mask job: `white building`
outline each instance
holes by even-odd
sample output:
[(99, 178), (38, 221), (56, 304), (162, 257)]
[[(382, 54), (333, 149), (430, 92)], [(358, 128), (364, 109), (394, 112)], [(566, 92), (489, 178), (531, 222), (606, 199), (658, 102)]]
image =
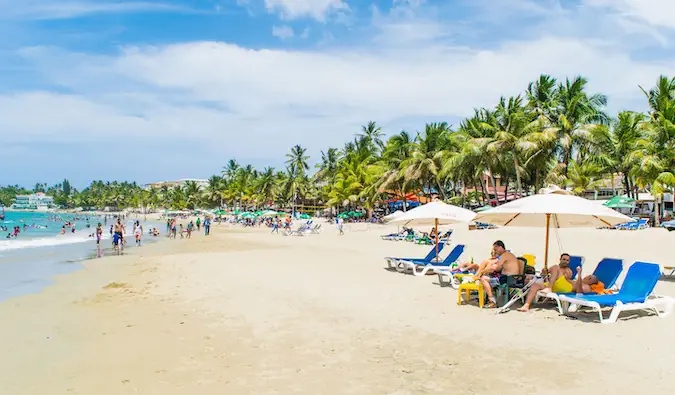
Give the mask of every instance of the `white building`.
[(52, 196), (47, 196), (44, 192), (39, 192), (34, 194), (28, 195), (17, 195), (15, 198), (15, 203), (11, 205), (13, 209), (39, 210), (51, 208), (55, 205)]
[(184, 187), (186, 183), (190, 181), (195, 182), (200, 189), (204, 188), (209, 184), (208, 180), (204, 179), (180, 179), (173, 181), (161, 181), (147, 184), (144, 186), (146, 190), (155, 189), (159, 189), (165, 186), (172, 188), (178, 186)]

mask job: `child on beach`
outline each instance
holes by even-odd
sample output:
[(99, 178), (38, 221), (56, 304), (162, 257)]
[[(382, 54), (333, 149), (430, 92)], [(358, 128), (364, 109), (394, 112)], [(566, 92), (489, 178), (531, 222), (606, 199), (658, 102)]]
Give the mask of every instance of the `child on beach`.
[[(182, 240), (184, 237), (184, 233), (183, 235), (184, 231), (183, 225), (182, 223), (179, 225), (181, 238)], [(174, 237), (175, 239), (175, 236)]]
[(113, 236), (112, 241), (113, 239), (113, 249), (119, 256), (120, 250), (119, 246), (120, 242), (120, 237), (119, 233), (114, 233)]

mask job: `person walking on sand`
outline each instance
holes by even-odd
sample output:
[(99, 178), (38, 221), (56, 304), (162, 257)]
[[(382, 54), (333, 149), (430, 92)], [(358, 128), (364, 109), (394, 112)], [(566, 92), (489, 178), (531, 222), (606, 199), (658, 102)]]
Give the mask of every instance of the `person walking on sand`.
[(179, 226), (180, 236), (181, 234), (181, 239), (185, 238), (184, 237), (184, 230), (182, 222)]
[(197, 231), (200, 231), (201, 221), (201, 220), (202, 219), (198, 218), (197, 217), (196, 222)]
[(203, 222), (204, 227), (204, 231), (206, 236), (208, 236), (210, 233), (211, 220), (210, 217), (205, 217), (204, 224)]
[(191, 238), (191, 234), (193, 230), (194, 226), (193, 222), (191, 221), (190, 221), (187, 226), (187, 238), (189, 239)]
[(338, 229), (339, 231), (339, 235), (344, 235), (344, 229), (343, 231), (344, 224), (344, 220), (342, 217), (338, 217), (337, 222)]
[(134, 231), (135, 237), (135, 241), (137, 246), (141, 246), (141, 241), (143, 230), (142, 226), (141, 226), (139, 221), (136, 221), (136, 223)]

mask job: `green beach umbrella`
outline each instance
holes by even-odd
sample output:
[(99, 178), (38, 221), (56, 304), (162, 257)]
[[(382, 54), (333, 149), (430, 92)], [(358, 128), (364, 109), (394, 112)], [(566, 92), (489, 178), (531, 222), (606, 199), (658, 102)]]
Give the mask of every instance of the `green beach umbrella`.
[(620, 208), (633, 208), (633, 204), (631, 204), (635, 201), (631, 198), (623, 196), (615, 196), (603, 204), (604, 206), (615, 209)]
[(356, 212), (351, 216), (356, 217), (363, 217), (364, 215), (364, 213), (360, 212)]
[(299, 218), (302, 219), (309, 219), (312, 217), (307, 214), (301, 214)]
[(472, 211), (476, 212), (480, 212), (488, 210), (492, 208), (493, 207), (489, 205), (485, 205), (487, 206), (480, 207)]

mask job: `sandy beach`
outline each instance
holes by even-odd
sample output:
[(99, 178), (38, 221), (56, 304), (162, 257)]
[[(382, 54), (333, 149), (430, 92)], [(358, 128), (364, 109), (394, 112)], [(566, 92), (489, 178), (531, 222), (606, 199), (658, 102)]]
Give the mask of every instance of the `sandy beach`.
[[(675, 354), (675, 317), (660, 318), (646, 313), (624, 314), (615, 325), (601, 325), (594, 314), (584, 314), (575, 319), (559, 316), (551, 304), (537, 305), (528, 314), (515, 311), (500, 315), (474, 304), (457, 306), (456, 290), (439, 286), (437, 276), (416, 277), (387, 271), (383, 256), (424, 256), (430, 247), (380, 240), (379, 235), (395, 230), (396, 226), (354, 225), (340, 238), (332, 225), (324, 224), (324, 233), (300, 238), (269, 234), (268, 228), (245, 229), (239, 226), (213, 226), (211, 236), (196, 235), (190, 240), (169, 240), (142, 248), (128, 255), (88, 261), (85, 269), (59, 278), (55, 284), (40, 293), (11, 299), (0, 305), (3, 324), (0, 328), (0, 394), (41, 394), (415, 394), (438, 393), (463, 394), (667, 394), (675, 391), (671, 360)], [(552, 260), (562, 251), (586, 257), (585, 274), (603, 257), (623, 257), (625, 267), (637, 260), (671, 264), (674, 234), (658, 228), (636, 232), (578, 229), (569, 229), (552, 238)], [(452, 242), (468, 245), (463, 258), (485, 259), (493, 241), (500, 239), (516, 254), (536, 254), (539, 269), (543, 263), (543, 230), (520, 228), (472, 231), (460, 226), (454, 232)], [(658, 283), (657, 293), (675, 297), (675, 283), (664, 279)]]

